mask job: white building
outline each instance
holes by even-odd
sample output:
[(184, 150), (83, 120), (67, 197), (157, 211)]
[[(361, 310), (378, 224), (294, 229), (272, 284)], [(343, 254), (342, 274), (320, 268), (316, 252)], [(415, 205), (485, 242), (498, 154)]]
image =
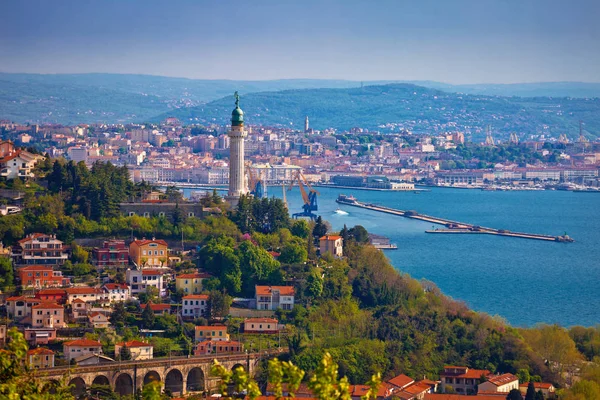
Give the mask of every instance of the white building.
[(126, 279), (127, 283), (131, 289), (131, 294), (136, 295), (146, 291), (148, 287), (154, 287), (158, 289), (161, 297), (166, 295), (166, 287), (163, 276), (168, 269), (146, 269), (142, 270), (134, 269), (128, 269), (126, 272)]
[(115, 344), (115, 358), (119, 359), (120, 354), (122, 347), (128, 348), (131, 354), (131, 360), (138, 360), (153, 359), (153, 345), (143, 342), (134, 340), (127, 342), (123, 342)]
[(131, 288), (125, 283), (121, 284), (115, 283), (107, 283), (102, 287), (106, 300), (112, 303), (115, 302), (121, 302), (129, 300), (131, 297)]
[(256, 285), (255, 290), (256, 306), (258, 310), (274, 310), (278, 308), (285, 310), (290, 310), (294, 307), (295, 293), (294, 287), (290, 286), (260, 286)]
[(487, 381), (479, 384), (478, 387), (478, 392), (490, 392), (507, 393), (514, 389), (519, 390), (519, 381), (517, 377), (509, 373), (504, 373), (506, 374), (488, 376)]
[(34, 177), (33, 169), (38, 161), (43, 160), (44, 157), (20, 150), (14, 150), (9, 152), (0, 159), (0, 176), (4, 177), (8, 180), (16, 178), (21, 178), (25, 179)]
[(233, 206), (237, 205), (238, 198), (247, 192), (245, 180), (244, 167), (244, 141), (247, 135), (244, 129), (243, 112), (239, 106), (239, 97), (236, 91), (235, 95), (236, 101), (236, 108), (232, 111), (231, 130), (227, 133), (230, 140), (230, 156), (229, 165), (230, 163), (228, 200)]
[(66, 360), (69, 361), (72, 359), (80, 357), (85, 355), (96, 354), (102, 354), (102, 346), (100, 342), (95, 340), (85, 339), (79, 339), (73, 341), (67, 342), (63, 344), (63, 353)]
[(193, 318), (204, 317), (206, 313), (209, 299), (209, 296), (200, 294), (201, 295), (187, 295), (182, 298), (182, 309), (181, 313), (182, 317), (187, 318)]
[(319, 241), (320, 247), (320, 253), (323, 255), (328, 253), (336, 257), (343, 257), (343, 238), (338, 235), (326, 235), (321, 237)]
[(67, 152), (69, 159), (76, 163), (82, 162), (86, 163), (88, 158), (88, 151), (86, 147), (70, 147)]

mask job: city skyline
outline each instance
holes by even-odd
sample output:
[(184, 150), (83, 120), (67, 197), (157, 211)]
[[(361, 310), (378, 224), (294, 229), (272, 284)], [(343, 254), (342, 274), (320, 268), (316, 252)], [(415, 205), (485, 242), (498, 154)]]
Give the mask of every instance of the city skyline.
[(441, 3), (430, 1), (416, 3), (383, 1), (374, 6), (368, 2), (310, 1), (299, 3), (252, 3), (240, 2), (218, 3), (182, 1), (170, 2), (144, 1), (86, 3), (70, 1), (48, 2), (28, 1), (0, 5), (5, 22), (0, 28), (0, 52), (4, 54), (1, 72), (44, 73), (87, 73), (94, 72), (143, 74), (204, 79), (265, 80), (276, 79), (425, 80), (453, 83), (509, 83), (555, 81), (600, 82), (600, 54), (596, 49), (600, 36), (600, 29), (593, 20), (600, 12), (600, 5), (590, 1), (578, 1), (574, 5), (559, 1), (532, 1), (525, 4), (514, 1), (477, 2), (469, 0)]

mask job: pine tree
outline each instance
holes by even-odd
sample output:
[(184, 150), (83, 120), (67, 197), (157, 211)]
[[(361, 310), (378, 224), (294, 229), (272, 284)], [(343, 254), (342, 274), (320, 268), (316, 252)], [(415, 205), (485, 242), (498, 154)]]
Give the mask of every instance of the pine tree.
[(144, 310), (142, 313), (142, 321), (143, 325), (146, 329), (150, 329), (154, 326), (155, 317), (154, 313), (151, 307), (152, 303), (151, 301), (148, 301)]
[(526, 393), (525, 400), (535, 400), (536, 394), (534, 383), (533, 381), (530, 381), (528, 385), (527, 391)]

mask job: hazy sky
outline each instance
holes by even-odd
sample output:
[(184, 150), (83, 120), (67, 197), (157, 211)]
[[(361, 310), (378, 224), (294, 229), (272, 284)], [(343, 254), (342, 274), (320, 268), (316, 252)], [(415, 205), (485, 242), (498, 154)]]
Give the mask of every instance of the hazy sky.
[(600, 81), (600, 0), (415, 0), (407, 1), (249, 0), (243, 1), (159, 0), (2, 0), (0, 4), (0, 72), (78, 73), (88, 72), (136, 73), (208, 79), (330, 78), (358, 80), (432, 80), (455, 83), (562, 81)]

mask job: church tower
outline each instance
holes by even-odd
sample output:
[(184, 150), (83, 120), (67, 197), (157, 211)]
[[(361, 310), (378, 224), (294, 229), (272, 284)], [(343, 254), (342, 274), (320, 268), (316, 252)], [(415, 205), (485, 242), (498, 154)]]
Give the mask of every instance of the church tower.
[(239, 106), (239, 96), (237, 90), (234, 95), (236, 108), (232, 111), (231, 130), (227, 133), (230, 140), (230, 158), (229, 162), (230, 166), (229, 175), (229, 187), (227, 199), (232, 206), (236, 206), (241, 195), (247, 192), (245, 183), (244, 164), (244, 140), (247, 135), (244, 129), (243, 116), (243, 112)]
[(309, 117), (307, 116), (305, 118), (304, 131), (306, 134), (309, 130)]

